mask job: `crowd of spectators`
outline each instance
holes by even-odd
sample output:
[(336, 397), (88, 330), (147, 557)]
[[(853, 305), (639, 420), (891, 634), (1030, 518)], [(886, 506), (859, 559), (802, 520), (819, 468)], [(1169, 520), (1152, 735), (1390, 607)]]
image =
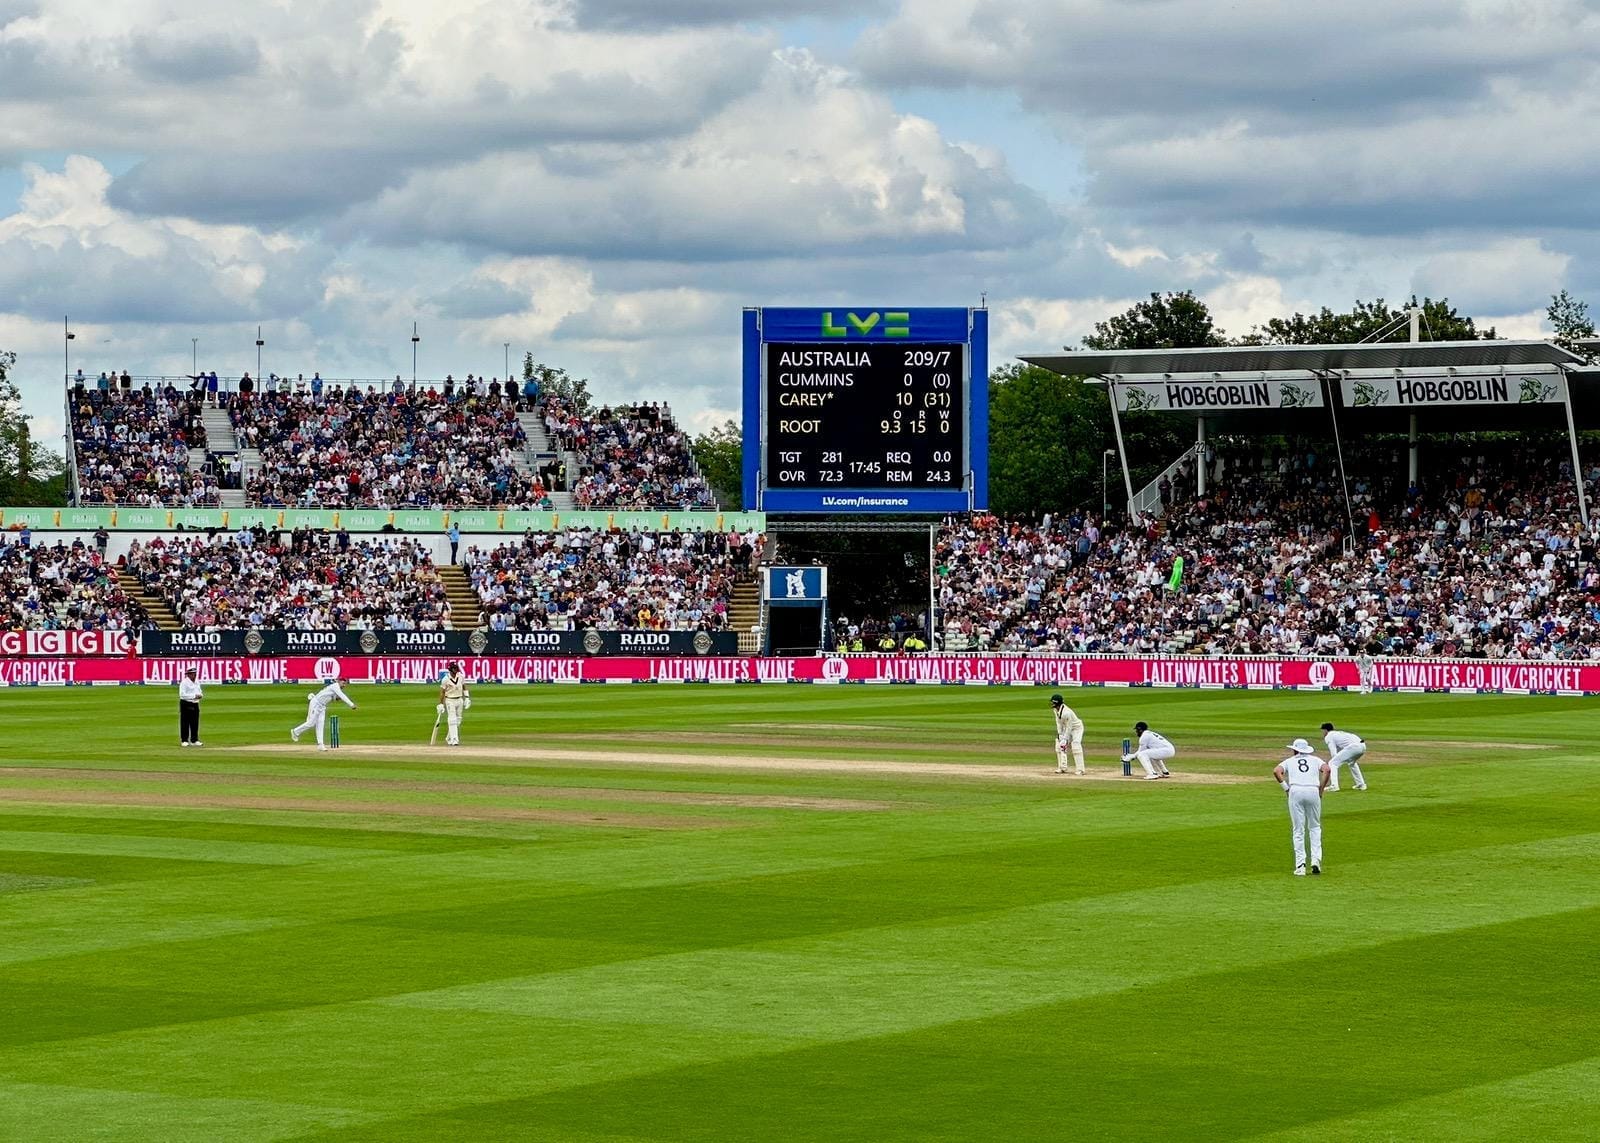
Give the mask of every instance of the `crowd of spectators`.
[[(551, 510), (551, 490), (567, 491), (578, 509), (687, 510), (716, 508), (715, 498), (694, 465), (689, 438), (660, 403), (608, 406), (582, 412), (571, 398), (540, 394), (539, 386), (470, 375), (459, 381), (365, 385), (324, 381), (320, 375), (222, 381), (213, 373), (196, 373), (186, 386), (134, 387), (126, 374), (75, 383), (72, 403), (82, 503), (148, 506), (219, 506), (221, 489), (243, 487), (250, 506), (450, 509), (468, 507)], [(235, 454), (213, 455), (191, 469), (190, 450), (206, 448), (202, 411), (211, 406), (227, 409), (240, 449), (258, 451), (260, 461), (244, 479)], [(554, 449), (577, 460), (571, 472), (566, 457), (530, 458), (518, 412), (536, 410), (544, 419)]]
[[(1313, 451), (1248, 450), (1211, 462), (1223, 485), (1206, 497), (1179, 497), (1164, 518), (1113, 530), (1086, 513), (1032, 524), (981, 517), (946, 522), (937, 545), (945, 646), (959, 648), (1157, 653), (1435, 655), (1504, 658), (1579, 658), (1600, 654), (1600, 528), (1581, 527), (1570, 466), (1543, 448), (1503, 446), (1462, 456), (1433, 482), (1390, 493), (1402, 480), (1351, 479), (1352, 512), (1347, 513), (1338, 474)], [(1404, 474), (1403, 456), (1379, 459)]]
[(147, 383), (139, 389), (74, 387), (69, 400), (81, 502), (87, 505), (117, 505), (143, 507), (215, 507), (221, 503), (216, 466), (209, 464), (199, 470), (190, 467), (190, 449), (206, 448), (200, 398), (168, 385), (156, 390)]
[(152, 625), (144, 609), (124, 592), (113, 569), (98, 550), (79, 541), (70, 544), (36, 545), (19, 538), (0, 544), (0, 630), (138, 630)]
[(296, 533), (288, 544), (260, 529), (213, 536), (176, 536), (131, 544), (123, 574), (137, 577), (147, 593), (165, 600), (184, 628), (275, 628), (299, 630), (389, 629), (396, 630), (438, 630), (449, 626), (450, 612), (444, 586), (425, 542), (404, 538), (353, 542), (348, 534)]
[(750, 572), (760, 560), (765, 538), (755, 532), (601, 532), (571, 529), (556, 533), (529, 533), (519, 542), (489, 548), (469, 547), (463, 562), (481, 608), (478, 625), (497, 631), (573, 630), (592, 627), (604, 630), (727, 630), (731, 594), (737, 578)]
[(240, 447), (260, 451), (260, 465), (246, 484), (247, 503), (259, 506), (294, 506), (441, 509), (477, 506), (534, 509), (550, 507), (546, 488), (521, 462), (527, 442), (513, 400), (481, 396), (453, 385), (445, 389), (373, 391), (357, 388), (257, 393), (229, 404)]
[(687, 510), (715, 508), (715, 500), (702, 476), (695, 469), (688, 437), (673, 421), (667, 408), (657, 403), (607, 406), (583, 415), (565, 398), (550, 395), (543, 403), (544, 422), (555, 447), (578, 455), (581, 468), (570, 488), (577, 508), (633, 510), (664, 508)]

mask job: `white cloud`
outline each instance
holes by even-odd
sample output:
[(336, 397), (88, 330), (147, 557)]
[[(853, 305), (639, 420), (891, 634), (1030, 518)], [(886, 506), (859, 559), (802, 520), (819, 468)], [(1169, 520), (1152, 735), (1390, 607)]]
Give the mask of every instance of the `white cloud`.
[(1413, 292), (1423, 296), (1448, 297), (1469, 311), (1499, 312), (1518, 303), (1555, 294), (1564, 283), (1570, 256), (1547, 249), (1540, 240), (1531, 238), (1509, 238), (1470, 248), (1445, 250), (1431, 256), (1418, 267), (1412, 281)]
[(0, 304), (24, 315), (41, 309), (71, 311), (91, 320), (136, 316), (142, 320), (181, 319), (208, 321), (224, 317), (262, 317), (279, 309), (265, 288), (270, 274), (301, 283), (310, 271), (302, 242), (286, 236), (266, 235), (241, 227), (216, 227), (185, 220), (139, 218), (117, 209), (106, 201), (111, 176), (99, 161), (77, 155), (68, 157), (58, 172), (30, 163), (22, 168), (26, 182), (17, 211), (0, 219)]
[(961, 147), (951, 145), (927, 119), (897, 113), (889, 102), (801, 51), (775, 55), (757, 89), (704, 121), (693, 134), (644, 146), (579, 144), (537, 152), (498, 152), (459, 166), (420, 172), (351, 215), (351, 226), (389, 244), (423, 239), (602, 258), (650, 257), (681, 261), (847, 252), (990, 248), (1024, 245), (1058, 225), (1040, 197)]

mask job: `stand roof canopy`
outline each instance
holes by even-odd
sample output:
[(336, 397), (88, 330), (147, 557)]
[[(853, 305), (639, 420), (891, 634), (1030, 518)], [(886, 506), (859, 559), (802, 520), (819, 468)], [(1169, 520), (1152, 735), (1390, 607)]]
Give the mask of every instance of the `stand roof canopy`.
[(1064, 375), (1154, 381), (1171, 374), (1251, 374), (1288, 371), (1329, 372), (1343, 370), (1400, 369), (1438, 369), (1483, 366), (1523, 367), (1538, 364), (1583, 367), (1584, 359), (1547, 340), (1474, 340), (1470, 341), (1313, 345), (1275, 345), (1103, 351), (1071, 350), (1055, 354), (1024, 354), (1020, 359)]

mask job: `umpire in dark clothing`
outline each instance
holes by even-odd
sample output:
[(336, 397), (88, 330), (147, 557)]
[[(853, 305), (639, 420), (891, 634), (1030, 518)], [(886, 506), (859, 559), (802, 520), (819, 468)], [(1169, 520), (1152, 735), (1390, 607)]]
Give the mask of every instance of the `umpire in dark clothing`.
[(184, 678), (179, 683), (180, 717), (180, 746), (202, 746), (199, 736), (200, 716), (200, 706), (203, 695), (202, 687), (197, 678), (197, 670), (192, 667), (186, 670)]

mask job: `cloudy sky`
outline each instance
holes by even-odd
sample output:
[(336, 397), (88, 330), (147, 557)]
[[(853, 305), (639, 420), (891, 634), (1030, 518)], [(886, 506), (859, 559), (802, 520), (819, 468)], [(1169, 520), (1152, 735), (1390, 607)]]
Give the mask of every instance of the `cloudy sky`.
[(18, 374), (42, 435), (58, 432), (63, 315), (72, 315), (74, 368), (185, 373), (196, 337), (201, 368), (253, 373), (259, 323), (268, 371), (364, 377), (411, 375), (411, 322), (419, 323), (421, 374), (503, 373), (505, 345), (589, 377), (599, 398), (665, 398), (695, 427), (737, 413), (739, 309), (756, 304), (972, 305), (986, 294), (996, 329), (995, 359), (1075, 342), (1100, 319), (1152, 290), (1194, 288), (1232, 333), (1273, 315), (1375, 296), (1442, 295), (1508, 334), (1536, 334), (1550, 294), (1564, 287), (1600, 305), (1600, 0), (1345, 0), (1324, 6), (1263, 0), (527, 0), (0, 0), (0, 346), (21, 354)]

